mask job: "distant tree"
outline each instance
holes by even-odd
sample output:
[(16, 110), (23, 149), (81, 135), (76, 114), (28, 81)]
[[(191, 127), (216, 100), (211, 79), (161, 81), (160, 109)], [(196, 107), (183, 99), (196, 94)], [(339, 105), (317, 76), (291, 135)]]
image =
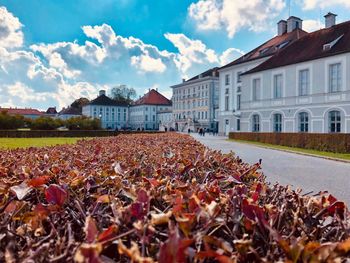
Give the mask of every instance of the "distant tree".
[(82, 111), (82, 107), (86, 105), (90, 102), (87, 98), (78, 98), (80, 99), (76, 99), (70, 106), (74, 108), (79, 109), (80, 113)]
[(32, 120), (29, 126), (32, 130), (54, 130), (63, 125), (63, 121), (59, 119), (55, 119), (50, 117), (43, 116), (36, 119)]
[(0, 129), (14, 129), (23, 128), (25, 125), (25, 118), (21, 115), (10, 115), (6, 112), (8, 111), (1, 111), (0, 114)]
[(118, 85), (120, 86), (113, 87), (112, 90), (112, 99), (118, 102), (122, 103), (126, 103), (130, 104), (136, 96), (136, 92), (135, 89), (131, 87), (127, 87), (126, 85)]
[(80, 117), (76, 117), (70, 118), (65, 121), (64, 122), (65, 126), (70, 130), (97, 130), (101, 129), (101, 124), (99, 119), (95, 119), (89, 118), (85, 116), (78, 116)]

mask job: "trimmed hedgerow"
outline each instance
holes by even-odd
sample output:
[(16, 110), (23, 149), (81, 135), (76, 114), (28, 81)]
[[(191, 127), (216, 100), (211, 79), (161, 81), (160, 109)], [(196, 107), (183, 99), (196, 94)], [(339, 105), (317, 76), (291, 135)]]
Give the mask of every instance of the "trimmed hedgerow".
[(305, 196), (287, 186), (266, 184), (259, 164), (249, 165), (233, 155), (210, 150), (187, 135), (171, 134), (134, 134), (108, 138), (101, 138), (80, 141), (75, 145), (0, 151), (0, 261), (17, 262), (156, 262), (277, 262), (340, 262), (350, 256), (349, 215), (344, 203), (325, 193), (314, 196)]

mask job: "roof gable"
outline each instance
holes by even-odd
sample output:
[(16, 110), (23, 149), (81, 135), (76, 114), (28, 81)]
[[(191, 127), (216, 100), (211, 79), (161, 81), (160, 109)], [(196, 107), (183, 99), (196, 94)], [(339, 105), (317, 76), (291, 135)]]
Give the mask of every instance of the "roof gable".
[(220, 68), (221, 69), (227, 68), (236, 65), (262, 58), (275, 55), (275, 54), (284, 49), (291, 44), (302, 37), (308, 34), (307, 32), (299, 28), (298, 28), (289, 33), (286, 33), (282, 35), (273, 37), (273, 38), (267, 41), (263, 44), (232, 62)]
[(29, 109), (13, 108), (0, 108), (0, 112), (6, 112), (11, 115), (43, 115), (44, 113), (36, 109), (28, 108)]
[(86, 105), (92, 105), (109, 106), (115, 106), (126, 107), (129, 105), (126, 103), (116, 102), (116, 101), (108, 97), (104, 94), (101, 95), (97, 97), (97, 98), (93, 100), (88, 104)]
[(134, 105), (167, 105), (171, 106), (172, 104), (172, 102), (164, 96), (154, 89), (152, 89), (146, 94), (142, 97), (136, 101), (135, 101)]
[[(307, 34), (287, 47), (277, 54), (258, 66), (247, 72), (245, 74), (253, 73), (279, 67), (303, 62), (348, 52), (350, 52), (350, 21), (348, 21), (343, 23)], [(333, 42), (333, 45), (329, 48), (324, 48), (324, 46)]]
[(219, 77), (218, 67), (214, 67), (214, 68), (208, 70), (191, 78), (186, 81), (184, 82), (186, 82), (202, 78), (207, 77)]

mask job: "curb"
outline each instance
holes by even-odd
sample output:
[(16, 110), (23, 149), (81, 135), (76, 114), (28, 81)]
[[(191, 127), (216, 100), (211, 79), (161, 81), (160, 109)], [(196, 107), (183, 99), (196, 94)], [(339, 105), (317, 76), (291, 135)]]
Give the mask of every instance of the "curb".
[(237, 143), (239, 143), (251, 145), (261, 148), (273, 150), (290, 153), (292, 153), (305, 156), (314, 157), (329, 160), (346, 163), (350, 163), (350, 160), (343, 159), (331, 157), (323, 156), (309, 153), (305, 153), (291, 150), (282, 149), (278, 149), (271, 147), (267, 146), (257, 145), (253, 143), (246, 142), (237, 140), (228, 139), (228, 141), (233, 141)]

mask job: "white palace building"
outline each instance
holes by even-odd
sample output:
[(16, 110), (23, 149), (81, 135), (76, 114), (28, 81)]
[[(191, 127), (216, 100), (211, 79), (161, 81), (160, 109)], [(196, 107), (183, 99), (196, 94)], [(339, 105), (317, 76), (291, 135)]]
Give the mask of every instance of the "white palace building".
[(350, 133), (350, 21), (336, 25), (336, 14), (328, 13), (325, 17), (325, 28), (311, 33), (302, 30), (302, 20), (296, 17), (291, 17), (286, 21), (282, 20), (278, 24), (278, 35), (242, 57), (219, 69), (220, 81), (219, 132), (224, 135), (234, 131), (249, 132), (275, 132)]

